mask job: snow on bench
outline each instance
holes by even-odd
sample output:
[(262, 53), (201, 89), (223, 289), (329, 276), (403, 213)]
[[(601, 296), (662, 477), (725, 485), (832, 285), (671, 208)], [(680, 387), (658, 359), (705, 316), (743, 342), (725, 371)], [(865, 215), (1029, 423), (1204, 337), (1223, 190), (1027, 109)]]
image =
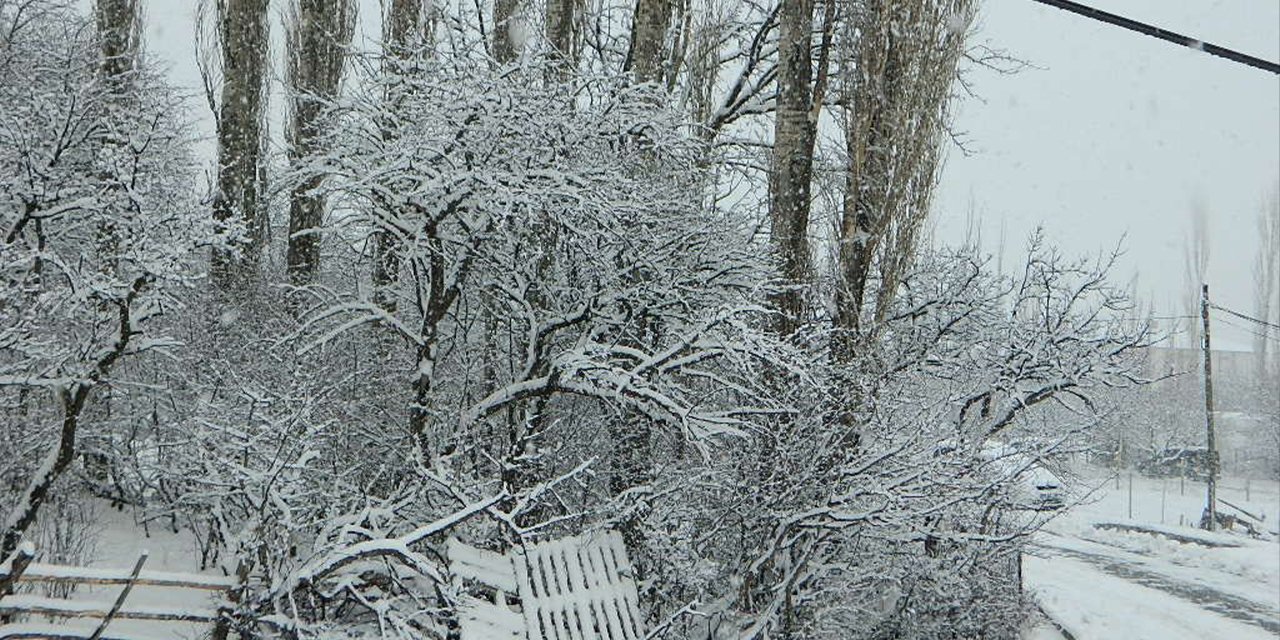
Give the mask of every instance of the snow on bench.
[[(576, 536), (533, 544), (502, 554), (471, 547), (452, 538), (449, 542), (450, 571), (459, 583), (470, 579), (496, 591), (493, 603), (469, 596), (464, 597), (459, 613), (463, 640), (580, 640), (587, 638), (606, 640), (642, 640), (644, 633), (633, 571), (621, 535), (613, 531)], [(505, 596), (514, 591), (519, 599), (519, 613), (510, 607)]]
[(75, 567), (42, 563), (30, 563), (20, 577), (22, 581), (50, 583), (66, 583), (108, 585), (122, 585), (132, 583), (140, 586), (173, 587), (218, 591), (228, 590), (235, 586), (235, 578), (192, 573), (149, 571), (141, 571), (135, 580), (131, 578), (131, 573), (128, 569)]

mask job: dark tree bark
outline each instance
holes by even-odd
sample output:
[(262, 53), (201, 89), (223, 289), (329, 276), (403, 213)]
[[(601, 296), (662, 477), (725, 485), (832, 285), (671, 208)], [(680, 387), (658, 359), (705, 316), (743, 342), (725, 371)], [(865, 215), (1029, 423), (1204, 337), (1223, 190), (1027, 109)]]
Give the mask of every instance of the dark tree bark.
[(772, 241), (780, 259), (784, 281), (790, 288), (777, 295), (774, 304), (781, 317), (779, 327), (782, 333), (792, 333), (803, 318), (806, 305), (802, 288), (809, 280), (811, 271), (808, 232), (816, 113), (812, 108), (812, 26), (814, 14), (814, 0), (784, 0), (779, 15), (779, 60), (777, 76), (777, 104), (774, 129), (774, 144), (769, 180), (769, 203)]
[[(141, 32), (141, 12), (138, 0), (95, 0), (95, 20), (100, 51), (99, 72), (109, 90), (108, 119), (129, 108), (131, 83), (138, 60)], [(109, 215), (100, 221), (97, 232), (99, 267), (103, 273), (114, 274), (116, 270), (116, 259), (119, 252), (119, 235), (114, 221)], [(129, 142), (118, 135), (108, 135), (104, 142), (108, 149), (126, 147)], [(119, 184), (112, 190), (113, 200), (119, 201), (124, 194)], [(104, 168), (104, 182), (112, 184), (111, 177)]]
[(262, 158), (266, 93), (268, 37), (268, 0), (226, 0), (217, 16), (223, 67), (223, 81), (218, 119), (218, 188), (214, 203), (214, 219), (225, 226), (234, 221), (242, 222), (248, 234), (237, 253), (224, 249), (215, 249), (210, 272), (215, 284), (225, 290), (236, 288), (255, 280), (259, 257), (266, 238), (267, 214), (260, 200), (264, 164)]
[(390, 0), (388, 9), (384, 17), (384, 46), (386, 53), (402, 59), (416, 52), (417, 48), (423, 44), (424, 36), (422, 30), (424, 21), (423, 0)]
[(101, 70), (104, 77), (113, 85), (126, 79), (135, 68), (140, 44), (141, 24), (141, 14), (138, 0), (95, 0), (95, 14), (101, 53)]
[[(293, 92), (290, 137), (290, 157), (296, 167), (318, 150), (319, 118), (325, 102), (336, 99), (340, 90), (348, 48), (354, 29), (356, 10), (353, 0), (298, 0), (288, 36), (289, 59), (288, 73)], [(321, 229), (325, 206), (324, 197), (316, 192), (324, 176), (303, 171), (306, 178), (294, 187), (291, 198), (287, 266), (291, 284), (301, 285), (313, 282), (320, 268)]]
[[(917, 232), (928, 214), (958, 61), (964, 52), (965, 32), (974, 8), (971, 1), (946, 2), (924, 0), (908, 3), (875, 0), (860, 5), (850, 22), (851, 58), (846, 61), (846, 142), (848, 165), (839, 241), (839, 280), (835, 300), (837, 326), (846, 331), (838, 346), (838, 357), (851, 356), (865, 305), (873, 303), (874, 321), (881, 321), (915, 252)], [(879, 274), (875, 295), (868, 291), (874, 268)]]
[(637, 0), (632, 26), (631, 47), (628, 63), (629, 70), (633, 71), (638, 82), (659, 82), (663, 81), (665, 61), (667, 56), (666, 36), (669, 29), (672, 15), (671, 0)]
[[(393, 73), (406, 73), (405, 65), (415, 56), (421, 54), (420, 48), (424, 45), (423, 24), (423, 0), (391, 0), (384, 17), (383, 47), (387, 65)], [(399, 280), (402, 260), (394, 236), (383, 230), (375, 230), (372, 238), (374, 255), (372, 276), (374, 301), (387, 312), (394, 312), (397, 306), (394, 286)]]
[(132, 305), (150, 282), (145, 276), (135, 280), (125, 297), (114, 302), (117, 318), (117, 336), (115, 341), (89, 369), (75, 383), (59, 391), (59, 400), (64, 410), (56, 447), (36, 471), (28, 486), (5, 519), (0, 536), (0, 559), (7, 558), (16, 550), (26, 533), (34, 523), (54, 484), (72, 462), (77, 452), (76, 443), (81, 425), (81, 420), (92, 390), (100, 384), (120, 358), (128, 351), (132, 338), (137, 332), (133, 324)]
[(576, 9), (578, 0), (547, 0), (546, 13), (546, 36), (551, 48), (551, 56), (562, 63), (565, 69), (571, 69), (576, 65), (577, 57), (575, 42), (577, 20)]

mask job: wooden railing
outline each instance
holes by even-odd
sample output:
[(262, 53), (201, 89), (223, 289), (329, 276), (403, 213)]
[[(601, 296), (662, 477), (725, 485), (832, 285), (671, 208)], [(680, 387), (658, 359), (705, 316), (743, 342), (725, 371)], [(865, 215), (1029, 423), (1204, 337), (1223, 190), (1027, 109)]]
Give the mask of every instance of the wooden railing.
[[(135, 586), (211, 591), (221, 595), (232, 590), (236, 583), (234, 578), (171, 572), (143, 571), (148, 555), (142, 552), (132, 569), (103, 569), (36, 563), (34, 547), (24, 544), (0, 570), (0, 619), (0, 640), (24, 638), (51, 638), (71, 640), (129, 640), (128, 636), (106, 636), (106, 630), (114, 619), (208, 623), (216, 625), (223, 624), (223, 612), (228, 606), (226, 596), (219, 597), (210, 608), (146, 607), (126, 607), (125, 603)], [(21, 583), (37, 583), (71, 585), (122, 585), (122, 589), (113, 601), (84, 601), (15, 593), (15, 587)], [(99, 621), (91, 630), (72, 630), (60, 626), (11, 621), (14, 616), (48, 616), (54, 618), (82, 618)]]

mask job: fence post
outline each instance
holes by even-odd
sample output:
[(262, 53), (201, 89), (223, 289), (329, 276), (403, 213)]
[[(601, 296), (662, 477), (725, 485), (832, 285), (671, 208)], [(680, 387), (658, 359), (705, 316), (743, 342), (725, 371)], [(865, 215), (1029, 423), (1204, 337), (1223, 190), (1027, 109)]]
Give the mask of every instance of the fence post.
[(1133, 519), (1133, 473), (1131, 470), (1128, 477), (1128, 518)]
[[(14, 587), (19, 579), (35, 556), (35, 546), (29, 542), (20, 543), (18, 548), (11, 557), (9, 563), (10, 567), (8, 573), (0, 576), (0, 598), (13, 593)], [(2, 614), (0, 618), (0, 624), (6, 624), (12, 621), (12, 614)]]
[(143, 550), (135, 564), (128, 581), (123, 588), (105, 617), (88, 640), (100, 640), (107, 627), (114, 618), (119, 612), (124, 602), (131, 591), (139, 575), (142, 568), (149, 556), (148, 551)]
[(1161, 512), (1160, 524), (1165, 524), (1166, 497), (1167, 495), (1167, 479), (1162, 478)]
[(248, 563), (243, 558), (238, 562), (236, 570), (237, 585), (231, 589), (227, 591), (227, 601), (229, 606), (219, 607), (217, 619), (211, 638), (215, 640), (228, 640), (230, 629), (231, 616), (235, 607), (239, 604), (248, 579), (249, 567)]
[(10, 559), (10, 568), (7, 574), (0, 575), (0, 597), (12, 594), (14, 586), (34, 557), (35, 553), (34, 545), (28, 542), (21, 544)]

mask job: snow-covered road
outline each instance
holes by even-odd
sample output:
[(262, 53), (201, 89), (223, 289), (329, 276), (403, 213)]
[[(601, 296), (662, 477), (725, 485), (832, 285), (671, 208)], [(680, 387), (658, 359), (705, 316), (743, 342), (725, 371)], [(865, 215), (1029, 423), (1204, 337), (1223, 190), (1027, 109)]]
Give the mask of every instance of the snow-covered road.
[(1200, 640), (1221, 638), (1235, 640), (1273, 640), (1277, 636), (1263, 627), (1234, 619), (1213, 611), (1200, 604), (1162, 590), (1114, 575), (1092, 563), (1064, 556), (1041, 557), (1031, 555), (1024, 557), (1024, 579), (1027, 586), (1035, 591), (1043, 609), (1077, 640)]
[[(1188, 527), (1158, 524), (1168, 518), (1168, 510), (1185, 522), (1201, 504), (1195, 495), (1170, 495), (1163, 481), (1137, 478), (1132, 492), (1106, 491), (1055, 520), (1033, 540), (1024, 559), (1024, 582), (1048, 615), (1076, 640), (1217, 639), (1243, 640), (1280, 638), (1280, 545), (1274, 540), (1256, 540), (1242, 535), (1201, 531)], [(1260, 511), (1277, 514), (1275, 490), (1260, 495), (1261, 503), (1250, 505)]]
[[(1028, 584), (1041, 592), (1071, 586), (1070, 581), (1063, 579), (1063, 560), (1073, 561), (1064, 574), (1091, 574), (1089, 585), (1110, 584), (1110, 594), (1122, 593), (1121, 601), (1130, 597), (1143, 599), (1143, 606), (1150, 607), (1149, 591), (1154, 590), (1222, 617), (1258, 627), (1266, 632), (1261, 637), (1280, 637), (1280, 612), (1275, 605), (1219, 590), (1204, 581), (1181, 577), (1159, 565), (1123, 557), (1124, 553), (1094, 553), (1056, 543), (1051, 537), (1046, 536), (1034, 546), (1030, 554), (1033, 560), (1023, 566), (1028, 576)], [(1189, 608), (1174, 606), (1169, 612), (1180, 610), (1193, 615), (1195, 624), (1181, 626), (1195, 630), (1206, 618)], [(1121, 584), (1115, 578), (1136, 588), (1120, 591)], [(1127, 618), (1135, 617), (1138, 610), (1130, 610), (1125, 614)], [(1129, 635), (1124, 637), (1166, 637), (1156, 635), (1144, 636)], [(1100, 616), (1098, 622), (1110, 623)], [(1209, 617), (1215, 623), (1222, 621)]]

